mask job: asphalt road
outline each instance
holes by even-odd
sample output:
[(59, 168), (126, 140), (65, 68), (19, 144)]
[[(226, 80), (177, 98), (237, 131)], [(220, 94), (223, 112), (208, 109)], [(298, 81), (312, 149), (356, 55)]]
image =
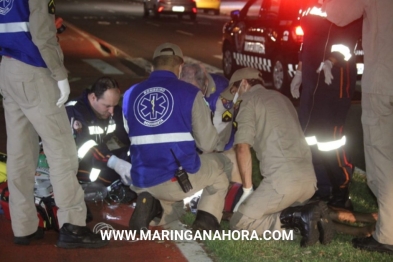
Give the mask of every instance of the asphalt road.
[[(57, 3), (57, 14), (63, 18), (67, 27), (66, 31), (58, 37), (65, 55), (65, 65), (69, 72), (69, 80), (72, 88), (71, 97), (77, 96), (83, 89), (88, 87), (99, 77), (103, 75), (111, 75), (119, 82), (122, 91), (147, 77), (151, 69), (151, 57), (156, 46), (164, 42), (173, 42), (181, 46), (187, 61), (197, 61), (203, 63), (209, 72), (221, 73), (221, 37), (223, 24), (229, 19), (227, 15), (230, 9), (236, 9), (241, 7), (241, 1), (223, 1), (222, 15), (204, 14), (199, 11), (197, 21), (191, 21), (186, 17), (179, 19), (175, 16), (162, 16), (159, 20), (152, 17), (143, 18), (143, 10), (141, 2), (126, 0), (113, 0), (109, 1), (97, 0), (65, 0)], [(361, 107), (358, 101), (354, 101), (349, 113), (346, 128), (347, 132), (348, 154), (356, 166), (364, 170), (364, 163), (362, 129), (360, 122)], [(0, 151), (5, 152), (5, 135), (3, 114), (1, 114), (0, 121), (0, 141)]]

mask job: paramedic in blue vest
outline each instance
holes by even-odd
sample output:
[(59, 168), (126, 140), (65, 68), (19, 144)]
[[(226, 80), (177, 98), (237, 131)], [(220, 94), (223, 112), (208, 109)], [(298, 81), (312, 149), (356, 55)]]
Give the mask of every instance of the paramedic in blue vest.
[(10, 193), (9, 203), (15, 244), (28, 245), (30, 241), (43, 238), (44, 234), (43, 229), (38, 227), (38, 219), (34, 199), (34, 176), (37, 165), (39, 153), (39, 137), (41, 138), (50, 168), (50, 177), (56, 204), (59, 208), (57, 215), (59, 220), (60, 232), (57, 247), (67, 248), (88, 247), (100, 247), (106, 245), (109, 241), (103, 241), (100, 235), (92, 233), (86, 226), (86, 208), (83, 191), (77, 180), (76, 175), (78, 164), (76, 149), (70, 130), (64, 103), (67, 99), (70, 92), (66, 69), (63, 64), (63, 54), (56, 37), (55, 14), (54, 0), (21, 0), (17, 1), (2, 1), (0, 16), (0, 54), (2, 58), (0, 69), (0, 88), (3, 98), (7, 135), (7, 165), (8, 185)]
[(233, 182), (242, 183), (237, 165), (235, 152), (233, 148), (234, 137), (233, 118), (233, 112), (234, 100), (237, 89), (235, 86), (229, 86), (229, 80), (222, 76), (214, 73), (208, 73), (204, 67), (197, 63), (185, 63), (182, 68), (180, 79), (192, 84), (200, 89), (209, 105), (212, 114), (213, 124), (217, 131), (219, 136), (219, 144), (216, 151), (224, 151), (224, 154), (230, 159), (233, 164), (232, 174), (229, 181)]
[(357, 76), (356, 59), (354, 52), (357, 42), (361, 35), (361, 20), (356, 21), (344, 27), (338, 27), (326, 19), (326, 15), (317, 0), (310, 0), (305, 6), (307, 7), (301, 19), (301, 25), (305, 33), (302, 48), (299, 56), (300, 60), (296, 74), (291, 84), (291, 91), (294, 98), (299, 98), (299, 88), (302, 83), (302, 91), (300, 95), (299, 114), (299, 119), (309, 145), (312, 151), (314, 167), (318, 182), (318, 190), (315, 197), (328, 200), (329, 207), (345, 209), (352, 209), (349, 193), (349, 185), (351, 181), (354, 167), (345, 149), (346, 139), (344, 126), (356, 85)]
[[(224, 201), (229, 183), (227, 177), (231, 171), (232, 165), (228, 158), (219, 153), (211, 153), (216, 149), (219, 139), (211, 120), (210, 110), (203, 99), (203, 95), (198, 88), (179, 79), (183, 62), (183, 54), (179, 46), (169, 43), (164, 43), (157, 47), (153, 56), (153, 71), (147, 80), (135, 85), (125, 92), (123, 103), (123, 114), (127, 122), (129, 136), (131, 143), (130, 149), (132, 166), (131, 171), (131, 176), (133, 183), (132, 189), (138, 193), (138, 202), (129, 222), (130, 230), (140, 230), (148, 227), (150, 222), (158, 215), (160, 203), (162, 208), (161, 218), (153, 221), (150, 225), (164, 225), (178, 220), (184, 212), (182, 199), (193, 195), (204, 188), (199, 204), (196, 218), (193, 227), (197, 230), (219, 230)], [(176, 176), (181, 168), (188, 173), (188, 180), (182, 171), (182, 176)], [(197, 149), (204, 153), (199, 155)]]
[(113, 78), (104, 76), (96, 80), (92, 87), (83, 91), (82, 95), (66, 104), (66, 109), (77, 148), (79, 161), (78, 178), (81, 182), (93, 182), (101, 184), (107, 187), (117, 180), (121, 178), (124, 184), (128, 184), (130, 174), (119, 174), (113, 169), (108, 167), (108, 163), (112, 168), (112, 162), (117, 162), (127, 165), (131, 168), (130, 164), (123, 161), (129, 161), (128, 153), (130, 144), (129, 138), (124, 126), (122, 110), (118, 104), (121, 96), (119, 87), (117, 81)]

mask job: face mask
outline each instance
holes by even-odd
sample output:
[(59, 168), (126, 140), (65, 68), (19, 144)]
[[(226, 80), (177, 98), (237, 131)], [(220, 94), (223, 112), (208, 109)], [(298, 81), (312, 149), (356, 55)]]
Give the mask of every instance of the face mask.
[(235, 94), (233, 99), (233, 103), (237, 103), (236, 102), (239, 96), (239, 94), (237, 91), (236, 94)]

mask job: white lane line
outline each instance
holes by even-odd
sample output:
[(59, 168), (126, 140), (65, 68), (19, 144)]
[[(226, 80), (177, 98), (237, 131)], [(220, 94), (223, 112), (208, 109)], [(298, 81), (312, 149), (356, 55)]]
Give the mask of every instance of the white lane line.
[(127, 57), (126, 59), (139, 67), (144, 69), (146, 73), (150, 74), (152, 71), (152, 64), (148, 61), (145, 59), (141, 58), (137, 58)]
[(146, 22), (146, 24), (151, 25), (158, 27), (160, 27), (160, 25), (158, 24), (153, 23), (149, 22)]
[(221, 60), (222, 60), (222, 55), (213, 55), (213, 57), (218, 59)]
[(80, 78), (82, 77), (71, 77), (69, 78), (68, 79), (69, 83), (76, 82), (82, 79)]
[(65, 23), (67, 27), (69, 27), (73, 30), (80, 35), (81, 35), (86, 39), (91, 42), (96, 49), (105, 57), (108, 57), (109, 55), (107, 52), (103, 51), (98, 42), (88, 34), (82, 31), (78, 28), (74, 26), (68, 22), (66, 23)]
[(191, 33), (180, 30), (176, 30), (177, 33), (178, 31), (178, 33), (190, 36), (193, 36), (193, 34)]
[(104, 74), (115, 75), (123, 75), (124, 73), (111, 65), (99, 59), (84, 59), (82, 60), (95, 68)]
[(110, 25), (111, 23), (107, 21), (98, 21), (97, 23), (100, 25)]

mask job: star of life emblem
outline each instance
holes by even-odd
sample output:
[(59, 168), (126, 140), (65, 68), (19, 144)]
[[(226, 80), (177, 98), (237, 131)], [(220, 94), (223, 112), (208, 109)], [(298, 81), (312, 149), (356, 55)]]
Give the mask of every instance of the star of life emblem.
[(12, 9), (14, 0), (0, 0), (0, 13), (1, 15), (5, 15)]
[(139, 94), (134, 103), (134, 114), (139, 123), (145, 126), (150, 127), (156, 127), (166, 122), (172, 114), (174, 105), (174, 100), (172, 95), (168, 89), (160, 87), (154, 87), (143, 91)]

